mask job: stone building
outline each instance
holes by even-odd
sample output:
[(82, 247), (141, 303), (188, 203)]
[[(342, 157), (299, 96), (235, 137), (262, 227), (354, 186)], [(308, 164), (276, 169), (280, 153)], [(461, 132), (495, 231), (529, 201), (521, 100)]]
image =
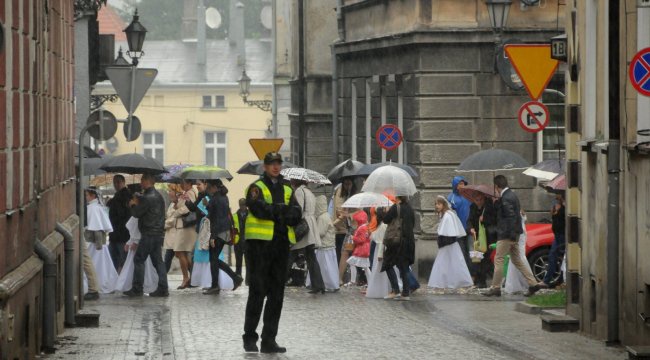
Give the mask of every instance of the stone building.
[(650, 345), (650, 265), (647, 260), (650, 249), (650, 145), (650, 99), (636, 91), (628, 74), (628, 68), (637, 52), (650, 46), (650, 9), (645, 1), (602, 2), (587, 0), (568, 2), (566, 23), (569, 52), (567, 71), (567, 101), (568, 219), (567, 223), (568, 255), (568, 295), (567, 314), (579, 320), (581, 330), (597, 338), (612, 344), (620, 343), (631, 346)]
[[(11, 0), (0, 3), (0, 120), (0, 191), (0, 276), (0, 357), (4, 359), (32, 359), (42, 351), (53, 351), (55, 335), (64, 331), (64, 289), (71, 286), (78, 291), (74, 283), (64, 284), (64, 257), (74, 253), (75, 238), (69, 236), (77, 227), (78, 219), (75, 214), (74, 119), (73, 83), (74, 73), (74, 10), (72, 1)], [(77, 257), (72, 255), (72, 265)], [(69, 237), (66, 242), (62, 233)]]
[[(437, 195), (449, 193), (456, 166), (471, 153), (493, 147), (513, 150), (533, 163), (562, 152), (563, 117), (561, 99), (553, 99), (557, 116), (556, 128), (535, 136), (522, 130), (517, 123), (517, 110), (529, 99), (523, 90), (510, 90), (496, 70), (495, 55), (499, 51), (484, 0), (411, 0), (395, 1), (349, 0), (312, 3), (308, 1), (277, 1), (276, 18), (276, 85), (280, 73), (292, 79), (292, 106), (291, 121), (292, 147), (305, 166), (326, 172), (334, 164), (348, 158), (369, 162), (387, 160), (409, 164), (419, 172), (418, 193), (414, 202), (417, 214), (416, 234), (419, 240), (433, 240), (437, 218), (434, 213), (434, 200)], [(548, 42), (550, 38), (563, 32), (564, 17), (563, 2), (552, 0), (532, 6), (514, 0), (501, 39), (519, 42)], [(507, 174), (532, 222), (549, 217), (551, 197), (539, 190), (534, 179), (511, 171)], [(384, 152), (375, 144), (375, 133), (382, 124), (398, 124), (406, 139), (396, 151)], [(431, 241), (417, 241), (417, 253), (421, 267), (418, 275), (428, 277), (436, 247)], [(469, 183), (491, 183), (492, 174), (470, 175)], [(562, 73), (555, 76), (551, 86), (563, 93)], [(291, 29), (285, 39), (279, 36), (282, 25)], [(301, 55), (285, 49), (290, 40)], [(305, 75), (302, 96), (300, 91), (301, 67)], [(331, 89), (323, 84), (332, 77), (336, 85)], [(301, 7), (304, 15), (302, 24), (299, 15)], [(299, 113), (304, 113), (301, 127)]]

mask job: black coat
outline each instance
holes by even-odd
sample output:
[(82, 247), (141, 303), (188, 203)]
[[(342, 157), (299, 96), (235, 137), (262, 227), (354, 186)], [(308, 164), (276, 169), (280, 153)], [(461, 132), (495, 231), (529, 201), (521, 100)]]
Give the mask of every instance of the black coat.
[(498, 240), (509, 240), (516, 241), (523, 232), (521, 217), (521, 210), (519, 201), (517, 196), (511, 189), (507, 189), (496, 203), (497, 223), (497, 236)]
[[(384, 254), (382, 272), (393, 266), (398, 266), (407, 264), (410, 265), (414, 263), (415, 257), (415, 242), (414, 233), (415, 217), (414, 212), (409, 203), (403, 203), (399, 205), (399, 215), (402, 220), (401, 231), (402, 229), (402, 236), (400, 246), (386, 247)], [(383, 217), (383, 223), (390, 224), (398, 215), (397, 205), (393, 205)]]
[(165, 210), (165, 203), (163, 197), (159, 192), (152, 187), (146, 190), (145, 190), (143, 195), (139, 197), (139, 204), (131, 208), (131, 215), (139, 220), (138, 226), (140, 231), (143, 236), (164, 236), (164, 227), (166, 211)]
[(132, 215), (128, 204), (132, 196), (128, 188), (125, 187), (114, 194), (112, 199), (108, 201), (107, 205), (109, 209), (109, 218), (114, 231), (110, 233), (109, 238), (111, 243), (125, 243), (129, 240), (130, 236), (128, 229), (126, 228), (126, 224)]
[[(302, 211), (300, 207), (292, 194), (289, 205), (285, 205), (284, 194), (284, 182), (281, 175), (275, 183), (265, 174), (260, 178), (270, 190), (272, 197), (272, 204), (267, 204), (264, 200), (261, 190), (253, 183), (249, 187), (246, 198), (246, 203), (250, 214), (259, 219), (271, 220), (275, 222), (273, 242), (277, 239), (288, 239), (288, 230), (287, 226), (295, 226), (302, 220)], [(258, 194), (256, 199), (252, 194), (252, 188), (257, 188)], [(256, 240), (247, 238), (246, 240)]]
[(211, 198), (207, 206), (208, 214), (208, 218), (210, 221), (210, 230), (212, 239), (217, 239), (218, 234), (229, 231), (233, 225), (230, 216), (230, 210), (228, 197), (219, 193), (215, 193)]
[(469, 229), (474, 229), (478, 236), (480, 216), (483, 216), (483, 221), (482, 223), (486, 229), (488, 245), (495, 242), (497, 239), (497, 221), (495, 204), (491, 200), (487, 199), (486, 200), (483, 208), (479, 208), (476, 204), (472, 203), (470, 207), (470, 213), (468, 221), (468, 225)]

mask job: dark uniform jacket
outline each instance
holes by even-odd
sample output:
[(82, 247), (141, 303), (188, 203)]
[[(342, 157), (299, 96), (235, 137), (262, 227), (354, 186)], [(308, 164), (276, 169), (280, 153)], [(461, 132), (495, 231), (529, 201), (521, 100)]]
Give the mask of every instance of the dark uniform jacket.
[(130, 236), (129, 232), (126, 227), (127, 222), (131, 216), (131, 214), (128, 203), (131, 199), (131, 192), (125, 187), (114, 194), (114, 197), (108, 201), (107, 205), (109, 209), (109, 218), (114, 231), (110, 233), (109, 238), (111, 243), (125, 243), (129, 240)]
[[(302, 220), (302, 212), (300, 207), (296, 202), (295, 197), (292, 195), (289, 205), (285, 205), (284, 194), (284, 180), (282, 176), (277, 177), (275, 184), (265, 173), (260, 179), (269, 189), (271, 193), (273, 204), (266, 204), (262, 191), (254, 183), (249, 187), (246, 198), (246, 204), (249, 210), (249, 217), (250, 214), (259, 219), (271, 220), (275, 222), (273, 241), (280, 239), (288, 239), (288, 231), (287, 226), (295, 226)], [(252, 194), (255, 187), (258, 194), (256, 198)], [(256, 240), (247, 238), (246, 240)]]

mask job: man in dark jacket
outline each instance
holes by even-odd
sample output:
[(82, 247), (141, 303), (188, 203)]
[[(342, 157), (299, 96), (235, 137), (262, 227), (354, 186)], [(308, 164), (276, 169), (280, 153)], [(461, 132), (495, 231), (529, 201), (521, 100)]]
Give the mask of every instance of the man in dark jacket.
[(113, 198), (108, 201), (107, 205), (109, 209), (109, 218), (114, 231), (109, 234), (109, 250), (114, 266), (119, 273), (123, 266), (127, 256), (125, 245), (129, 239), (130, 235), (126, 227), (127, 222), (131, 216), (130, 210), (128, 204), (132, 197), (130, 192), (126, 186), (124, 177), (118, 174), (113, 177), (113, 183), (115, 191)]
[(261, 353), (284, 353), (287, 349), (276, 344), (276, 337), (283, 304), (284, 291), (287, 274), (290, 244), (296, 243), (293, 229), (300, 221), (302, 216), (300, 207), (295, 201), (292, 189), (284, 183), (283, 178), (280, 174), (283, 159), (279, 153), (268, 153), (264, 158), (264, 175), (248, 187), (246, 201), (249, 211), (246, 221), (245, 233), (247, 244), (247, 267), (250, 283), (248, 300), (246, 308), (243, 341), (245, 352), (257, 352), (257, 327), (264, 307), (264, 326), (262, 332)]
[(158, 274), (158, 287), (154, 292), (149, 294), (149, 296), (156, 297), (165, 297), (169, 295), (166, 269), (162, 257), (161, 249), (164, 237), (165, 207), (164, 200), (154, 187), (155, 183), (155, 177), (150, 174), (144, 174), (141, 179), (141, 184), (144, 192), (142, 196), (134, 197), (130, 202), (132, 216), (139, 219), (138, 227), (141, 233), (141, 238), (136, 251), (134, 259), (134, 269), (132, 289), (123, 294), (129, 297), (138, 297), (143, 295), (143, 286), (145, 266), (145, 261), (149, 256)]
[(538, 283), (529, 269), (524, 263), (525, 259), (525, 254), (521, 254), (518, 244), (519, 235), (523, 233), (520, 204), (516, 195), (508, 186), (507, 178), (503, 175), (499, 175), (494, 178), (495, 192), (501, 196), (496, 204), (497, 224), (497, 246), (494, 264), (494, 274), (491, 289), (482, 295), (489, 296), (501, 296), (501, 285), (503, 278), (503, 269), (505, 256), (509, 254), (512, 262), (525, 278), (529, 285), (529, 292), (524, 296), (530, 296), (542, 288), (548, 287), (542, 283)]

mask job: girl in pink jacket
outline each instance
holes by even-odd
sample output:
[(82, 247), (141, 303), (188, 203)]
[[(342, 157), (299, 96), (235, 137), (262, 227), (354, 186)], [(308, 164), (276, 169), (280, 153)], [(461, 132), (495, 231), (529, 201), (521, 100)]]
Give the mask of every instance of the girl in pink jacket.
[(370, 275), (369, 267), (370, 267), (369, 257), (370, 251), (370, 233), (368, 227), (368, 219), (367, 215), (363, 210), (359, 210), (352, 215), (352, 219), (355, 223), (356, 230), (352, 238), (355, 246), (351, 257), (347, 261), (351, 268), (351, 278), (353, 282), (356, 278), (356, 268), (359, 267), (364, 269), (366, 276)]

